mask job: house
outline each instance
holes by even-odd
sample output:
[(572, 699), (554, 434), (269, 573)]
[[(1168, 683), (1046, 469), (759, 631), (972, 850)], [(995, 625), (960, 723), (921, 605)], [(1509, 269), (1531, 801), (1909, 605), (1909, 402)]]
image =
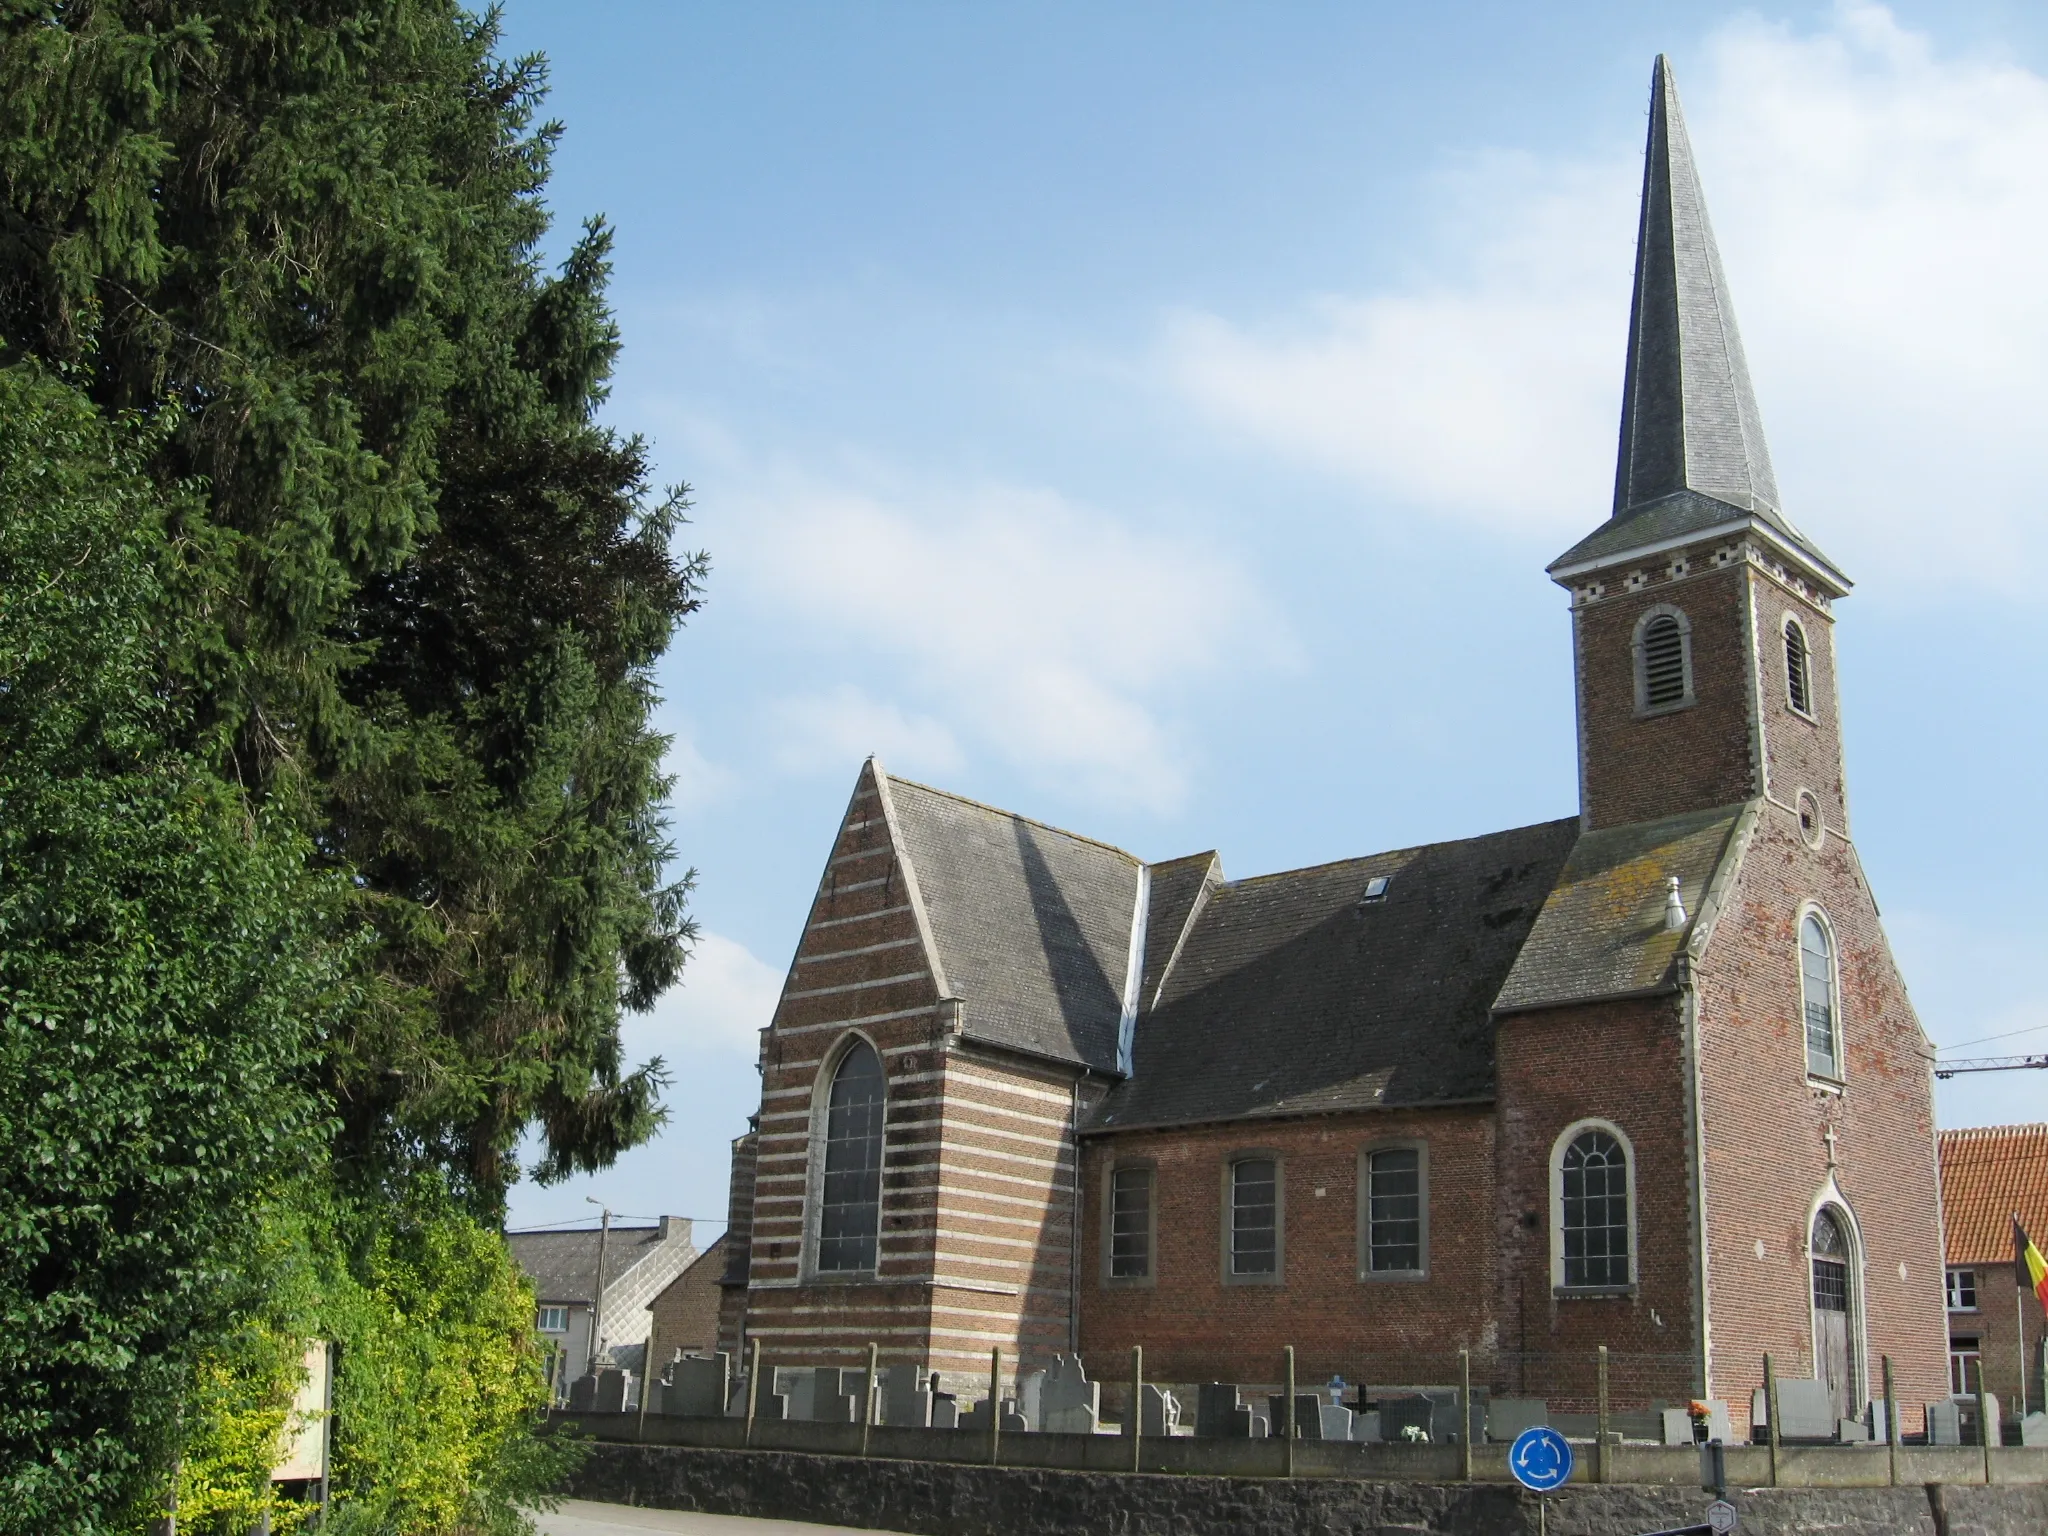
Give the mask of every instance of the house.
[(651, 1317), (646, 1357), (650, 1370), (658, 1375), (679, 1351), (685, 1355), (709, 1353), (717, 1350), (721, 1286), (727, 1263), (727, 1237), (723, 1234), (689, 1260), (688, 1264), (646, 1305)]
[[(697, 1257), (690, 1219), (665, 1215), (650, 1225), (612, 1224), (608, 1229), (534, 1230), (508, 1232), (508, 1247), (536, 1293), (536, 1327), (553, 1352), (551, 1377), (559, 1394), (604, 1353), (639, 1376), (650, 1329), (649, 1303)], [(604, 1282), (599, 1286), (600, 1255)]]
[[(1857, 853), (1845, 784), (1834, 623), (1851, 583), (1780, 498), (1671, 74), (1655, 66), (1612, 514), (1546, 569), (1569, 600), (1580, 803), (1557, 820), (1238, 879), (1211, 850), (1158, 861), (888, 772), (872, 759), (859, 771), (762, 1046), (760, 1111), (735, 1149), (723, 1341), (776, 1365), (854, 1363), (875, 1340), (884, 1359), (985, 1380), (993, 1346), (1010, 1372), (1074, 1350), (1113, 1385), (1135, 1345), (1156, 1381), (1274, 1383), (1291, 1345), (1301, 1381), (1456, 1381), (1461, 1356), (1492, 1392), (1588, 1409), (1607, 1359), (1615, 1398), (1640, 1407), (1724, 1398), (1744, 1424), (1768, 1353), (1782, 1377), (1819, 1380), (1840, 1419), (1857, 1416), (1890, 1360), (1909, 1429), (1949, 1386), (1930, 1057)], [(1456, 572), (1434, 571), (1447, 618), (1456, 622)], [(1468, 707), (1485, 708), (1485, 674), (1465, 679)]]
[(1975, 1395), (1980, 1369), (1985, 1388), (1996, 1395), (2007, 1418), (2046, 1407), (2042, 1367), (2044, 1324), (2042, 1306), (2017, 1280), (2012, 1222), (2016, 1215), (2036, 1244), (2048, 1244), (2048, 1123), (1958, 1129), (1942, 1133), (1939, 1144), (1946, 1251), (1946, 1294), (1951, 1391), (1959, 1395)]

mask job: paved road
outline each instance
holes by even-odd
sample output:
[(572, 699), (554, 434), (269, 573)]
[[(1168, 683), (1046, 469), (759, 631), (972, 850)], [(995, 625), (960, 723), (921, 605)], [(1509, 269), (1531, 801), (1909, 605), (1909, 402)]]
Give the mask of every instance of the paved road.
[(566, 1501), (560, 1510), (534, 1517), (542, 1536), (889, 1536), (889, 1533), (857, 1532), (850, 1528), (786, 1521), (655, 1510), (576, 1500)]

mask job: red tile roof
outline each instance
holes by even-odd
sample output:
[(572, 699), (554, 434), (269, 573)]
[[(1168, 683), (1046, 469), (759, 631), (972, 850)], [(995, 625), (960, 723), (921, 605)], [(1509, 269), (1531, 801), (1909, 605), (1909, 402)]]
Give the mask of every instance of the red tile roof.
[(2048, 1123), (1958, 1129), (1941, 1133), (1939, 1142), (1947, 1263), (1986, 1265), (2013, 1261), (2011, 1218), (2017, 1213), (2033, 1241), (2048, 1253)]

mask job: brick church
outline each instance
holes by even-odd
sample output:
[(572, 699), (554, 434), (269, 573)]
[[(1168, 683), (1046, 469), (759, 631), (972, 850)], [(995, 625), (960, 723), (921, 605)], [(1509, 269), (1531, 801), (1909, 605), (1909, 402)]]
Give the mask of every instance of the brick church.
[(1604, 1343), (1638, 1399), (1726, 1398), (1743, 1423), (1768, 1350), (1782, 1376), (1822, 1379), (1846, 1418), (1879, 1393), (1880, 1358), (1891, 1358), (1908, 1430), (1948, 1385), (1930, 1052), (1892, 957), (1852, 836), (1840, 738), (1834, 621), (1850, 582), (1782, 507), (1674, 86), (1661, 58), (1654, 77), (1612, 515), (1547, 568), (1570, 598), (1581, 803), (1557, 821), (1239, 879), (1210, 851), (1153, 863), (1110, 845), (863, 766), (762, 1045), (760, 1111), (736, 1146), (721, 1343), (776, 1365), (856, 1363), (877, 1340), (883, 1361), (938, 1369), (968, 1396), (999, 1346), (1009, 1373), (1075, 1350), (1112, 1383), (1141, 1343), (1149, 1380), (1275, 1382), (1282, 1345), (1296, 1346), (1302, 1380), (1418, 1380), (1468, 1348), (1496, 1392), (1584, 1396), (1584, 1365)]

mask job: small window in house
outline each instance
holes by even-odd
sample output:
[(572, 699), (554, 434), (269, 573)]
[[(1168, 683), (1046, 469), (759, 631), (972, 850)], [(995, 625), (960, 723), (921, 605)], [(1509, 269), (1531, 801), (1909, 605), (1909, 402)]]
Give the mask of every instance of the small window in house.
[(1689, 695), (1687, 637), (1683, 626), (1675, 615), (1664, 613), (1652, 617), (1641, 631), (1639, 660), (1641, 705), (1646, 709), (1659, 709), (1684, 703)]
[(1151, 1227), (1153, 1171), (1145, 1166), (1114, 1169), (1111, 1179), (1110, 1276), (1117, 1279), (1141, 1279), (1149, 1277), (1151, 1270)]
[(817, 1268), (823, 1272), (870, 1272), (876, 1269), (879, 1231), (884, 1105), (884, 1074), (879, 1056), (867, 1042), (857, 1039), (838, 1064), (829, 1092), (818, 1245)]
[(1976, 1270), (1966, 1268), (1949, 1268), (1946, 1273), (1947, 1308), (1951, 1311), (1977, 1311)]
[(1361, 899), (1365, 903), (1374, 903), (1384, 900), (1390, 884), (1390, 877), (1376, 876), (1367, 880)]
[(537, 1309), (537, 1331), (544, 1333), (566, 1333), (568, 1329), (568, 1308), (564, 1306), (542, 1306)]
[(1803, 627), (1794, 619), (1787, 619), (1784, 629), (1788, 702), (1794, 710), (1807, 715), (1813, 714), (1810, 671), (1810, 651)]
[(1368, 1177), (1368, 1267), (1373, 1272), (1415, 1272), (1423, 1269), (1421, 1152), (1415, 1148), (1391, 1148), (1370, 1153)]
[(1562, 1219), (1563, 1283), (1569, 1287), (1619, 1287), (1630, 1283), (1630, 1250), (1627, 1154), (1614, 1135), (1592, 1128), (1573, 1139), (1562, 1162)]
[(1817, 915), (1809, 912), (1801, 923), (1800, 951), (1803, 1004), (1808, 1070), (1815, 1075), (1838, 1079), (1841, 1074), (1832, 943), (1826, 928)]
[(1231, 1168), (1230, 1250), (1231, 1274), (1240, 1276), (1275, 1275), (1278, 1268), (1278, 1188), (1277, 1165), (1273, 1159), (1258, 1158), (1238, 1160)]
[(1949, 1354), (1951, 1391), (1954, 1396), (1974, 1396), (1979, 1385), (1981, 1360), (1980, 1340), (1976, 1337), (1955, 1337), (1950, 1340)]

